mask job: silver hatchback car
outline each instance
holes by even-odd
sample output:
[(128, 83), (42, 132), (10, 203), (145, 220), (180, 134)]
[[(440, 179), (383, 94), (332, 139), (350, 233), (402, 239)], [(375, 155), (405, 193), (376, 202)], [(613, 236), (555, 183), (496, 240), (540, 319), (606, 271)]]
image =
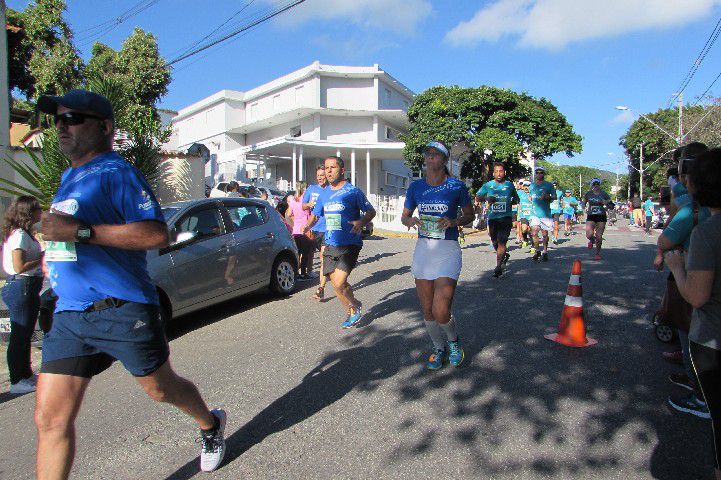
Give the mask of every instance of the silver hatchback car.
[(253, 291), (267, 287), (279, 295), (287, 295), (293, 292), (298, 261), (298, 252), (294, 241), (278, 212), (265, 201), (245, 198), (212, 198), (171, 204), (161, 207), (171, 233), (171, 246), (149, 252), (147, 258), (149, 272), (159, 291), (162, 316), (165, 321)]

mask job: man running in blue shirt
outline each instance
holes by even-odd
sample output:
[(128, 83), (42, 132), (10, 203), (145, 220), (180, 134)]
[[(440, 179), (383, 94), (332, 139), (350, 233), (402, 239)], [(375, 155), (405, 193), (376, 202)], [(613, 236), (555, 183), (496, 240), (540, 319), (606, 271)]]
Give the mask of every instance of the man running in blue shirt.
[(362, 246), (362, 228), (375, 217), (376, 212), (361, 190), (346, 181), (344, 163), (342, 159), (334, 156), (324, 159), (325, 174), (329, 184), (318, 197), (305, 231), (312, 230), (321, 216), (325, 217), (326, 224), (325, 245), (322, 275), (329, 275), (337, 297), (347, 309), (347, 318), (342, 324), (343, 329), (351, 328), (360, 322), (362, 314), (360, 302), (355, 299), (351, 286), (348, 282), (349, 275), (355, 266)]
[[(540, 256), (544, 262), (548, 260), (548, 247), (549, 233), (553, 228), (553, 223), (550, 205), (552, 200), (556, 198), (555, 187), (549, 182), (545, 181), (545, 168), (538, 166), (535, 170), (535, 180), (529, 188), (529, 192), (533, 205), (533, 211), (530, 220), (535, 251), (532, 259), (537, 262)], [(540, 246), (539, 231), (542, 232), (543, 240), (543, 250), (541, 251)]]
[(497, 255), (497, 265), (494, 271), (494, 277), (501, 277), (503, 270), (503, 266), (511, 256), (507, 252), (507, 244), (512, 226), (512, 205), (519, 203), (519, 196), (511, 181), (505, 179), (505, 166), (501, 163), (494, 163), (493, 173), (494, 179), (486, 183), (478, 190), (476, 198), (478, 202), (488, 201), (490, 205), (488, 217), (488, 229), (490, 238)]
[[(321, 273), (319, 286), (311, 298), (322, 301), (324, 297), (324, 290), (327, 280), (327, 276), (322, 274), (323, 268), (324, 238), (326, 229), (325, 224), (325, 218), (321, 216), (318, 221), (314, 226), (312, 230), (315, 247), (320, 253), (320, 267)], [(317, 202), (318, 198), (328, 184), (325, 173), (325, 169), (324, 165), (318, 165), (316, 169), (316, 179), (318, 183), (307, 188), (302, 199), (302, 205), (303, 209), (311, 211)]]
[(212, 471), (221, 464), (225, 450), (224, 431), (227, 414), (222, 410), (209, 410), (195, 385), (174, 372), (169, 362), (169, 350), (160, 317), (158, 293), (147, 271), (146, 250), (168, 246), (168, 230), (156, 198), (140, 172), (112, 149), (115, 130), (113, 108), (106, 97), (83, 90), (73, 90), (62, 96), (40, 96), (38, 110), (53, 116), (61, 151), (70, 159), (71, 167), (65, 171), (49, 212), (42, 214), (42, 231), (47, 244), (45, 256), (51, 284), (58, 298), (52, 327), (44, 339), (42, 369), (38, 382), (35, 418), (38, 431), (37, 458), (37, 477), (41, 479), (68, 478), (75, 451), (75, 420), (91, 378), (105, 369), (115, 360), (119, 360), (153, 400), (172, 404), (195, 419), (201, 430), (201, 470)]

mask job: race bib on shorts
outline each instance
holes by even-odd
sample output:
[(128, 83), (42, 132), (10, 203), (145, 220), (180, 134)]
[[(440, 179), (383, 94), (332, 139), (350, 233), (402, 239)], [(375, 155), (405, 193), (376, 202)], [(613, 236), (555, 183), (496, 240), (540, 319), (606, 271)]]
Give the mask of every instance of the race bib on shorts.
[(45, 260), (47, 261), (62, 262), (77, 262), (77, 255), (74, 242), (62, 242), (46, 241)]
[(326, 225), (326, 231), (338, 231), (342, 230), (341, 214), (333, 214), (325, 213)]
[(436, 239), (445, 239), (445, 230), (439, 226), (440, 217), (433, 216), (429, 215), (420, 215), (420, 219), (422, 223), (419, 227), (419, 234), (424, 237)]
[(604, 214), (604, 211), (602, 206), (591, 206), (590, 213), (592, 215), (600, 215)]

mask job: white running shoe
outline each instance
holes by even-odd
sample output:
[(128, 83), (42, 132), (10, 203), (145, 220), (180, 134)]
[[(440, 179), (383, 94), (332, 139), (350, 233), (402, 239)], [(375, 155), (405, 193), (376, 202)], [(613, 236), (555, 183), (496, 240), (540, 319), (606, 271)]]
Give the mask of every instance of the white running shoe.
[(10, 393), (19, 395), (20, 394), (24, 394), (33, 392), (36, 390), (36, 386), (32, 379), (28, 378), (29, 379), (23, 379), (14, 384), (10, 385)]
[(215, 433), (211, 436), (205, 436), (201, 431), (201, 440), (202, 446), (200, 460), (200, 469), (205, 472), (210, 472), (215, 470), (219, 467), (223, 460), (225, 452), (225, 446), (224, 432), (226, 424), (227, 416), (225, 411), (221, 409), (215, 409), (210, 412), (219, 419), (219, 426)]

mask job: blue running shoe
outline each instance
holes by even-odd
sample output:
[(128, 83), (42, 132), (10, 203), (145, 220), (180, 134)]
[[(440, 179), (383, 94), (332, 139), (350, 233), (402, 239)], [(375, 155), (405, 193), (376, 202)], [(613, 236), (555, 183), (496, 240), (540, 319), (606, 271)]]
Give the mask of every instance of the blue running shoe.
[(426, 363), (426, 368), (430, 370), (437, 370), (442, 368), (446, 355), (446, 349), (437, 349), (430, 355)]
[(351, 328), (356, 325), (360, 322), (362, 315), (361, 308), (360, 306), (348, 307), (348, 316), (345, 322), (341, 325), (343, 329), (347, 329)]
[(449, 363), (455, 367), (459, 367), (462, 363), (464, 359), (464, 351), (460, 344), (460, 338), (455, 341), (448, 341), (449, 353)]

